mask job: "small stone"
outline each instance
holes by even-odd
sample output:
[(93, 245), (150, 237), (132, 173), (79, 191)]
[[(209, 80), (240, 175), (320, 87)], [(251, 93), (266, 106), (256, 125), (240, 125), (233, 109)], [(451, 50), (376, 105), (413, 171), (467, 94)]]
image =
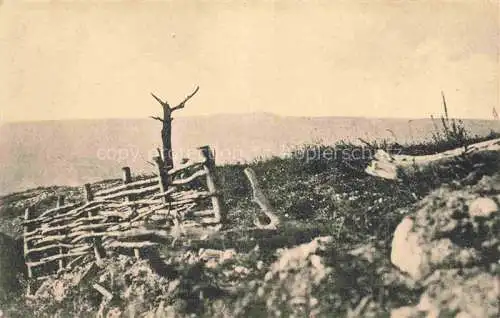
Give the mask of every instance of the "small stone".
[(497, 212), (499, 208), (495, 201), (490, 198), (482, 197), (480, 197), (471, 202), (469, 206), (469, 215), (472, 217), (482, 217), (486, 218), (490, 216), (492, 213)]

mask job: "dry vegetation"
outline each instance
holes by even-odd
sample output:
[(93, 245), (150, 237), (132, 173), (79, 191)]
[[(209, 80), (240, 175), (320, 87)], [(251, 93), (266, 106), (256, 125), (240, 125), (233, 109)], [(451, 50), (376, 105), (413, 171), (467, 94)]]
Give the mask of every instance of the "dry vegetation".
[[(410, 175), (402, 175), (399, 180), (385, 180), (367, 175), (364, 171), (376, 149), (381, 147), (392, 152), (417, 155), (446, 150), (472, 142), (498, 137), (494, 134), (483, 138), (466, 137), (459, 123), (449, 126), (444, 118), (442, 132), (427, 144), (403, 145), (384, 143), (359, 146), (340, 142), (335, 145), (305, 145), (295, 150), (289, 157), (256, 160), (249, 165), (256, 172), (262, 187), (283, 223), (276, 231), (250, 230), (258, 207), (251, 200), (251, 190), (243, 172), (246, 165), (227, 165), (218, 167), (218, 173), (228, 211), (229, 231), (207, 240), (176, 247), (165, 245), (160, 250), (161, 258), (137, 262), (130, 256), (118, 256), (106, 260), (104, 268), (81, 268), (46, 283), (35, 300), (26, 302), (19, 298), (23, 293), (23, 283), (0, 295), (0, 308), (7, 317), (65, 317), (74, 316), (87, 317), (91, 315), (163, 317), (298, 317), (357, 316), (388, 317), (392, 309), (416, 303), (422, 291), (420, 286), (392, 267), (389, 258), (392, 235), (401, 219), (415, 210), (415, 204), (433, 190), (445, 184), (452, 189), (462, 188), (498, 171), (500, 159), (498, 152), (481, 154), (455, 160), (446, 166), (433, 166)], [(77, 189), (66, 187), (50, 187), (12, 194), (2, 198), (0, 231), (15, 237), (20, 235), (19, 222), (26, 206), (34, 205), (36, 210), (42, 211), (56, 202), (58, 194), (65, 194), (68, 202), (75, 202), (81, 199)], [(106, 300), (91, 284), (99, 284), (113, 293), (113, 299)], [(79, 277), (85, 273), (84, 283), (74, 285), (75, 277)]]

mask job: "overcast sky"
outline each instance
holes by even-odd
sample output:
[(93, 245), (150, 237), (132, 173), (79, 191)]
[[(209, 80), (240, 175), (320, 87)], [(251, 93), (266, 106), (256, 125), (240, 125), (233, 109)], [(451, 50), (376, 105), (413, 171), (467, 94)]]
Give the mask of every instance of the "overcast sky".
[(179, 115), (191, 115), (264, 111), (283, 115), (328, 116), (427, 117), (441, 112), (441, 89), (445, 92), (452, 117), (492, 118), (492, 107), (499, 108), (499, 5), (497, 0), (414, 1), (103, 1), (99, 4), (77, 1), (4, 1), (0, 9), (0, 119), (6, 121), (78, 118), (141, 117), (158, 114), (160, 108), (148, 94), (153, 91), (174, 105), (199, 85), (200, 91)]

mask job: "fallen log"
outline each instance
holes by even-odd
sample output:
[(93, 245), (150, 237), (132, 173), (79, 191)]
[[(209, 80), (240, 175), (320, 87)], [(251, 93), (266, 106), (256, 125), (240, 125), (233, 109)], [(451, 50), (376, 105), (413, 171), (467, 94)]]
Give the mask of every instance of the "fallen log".
[(409, 172), (421, 169), (432, 164), (443, 163), (451, 161), (457, 157), (462, 156), (468, 156), (483, 152), (500, 151), (500, 138), (469, 145), (468, 147), (465, 147), (458, 148), (440, 153), (429, 155), (414, 156), (406, 155), (392, 155), (381, 149), (378, 149), (369, 165), (364, 171), (370, 175), (387, 179), (396, 180), (400, 171)]
[(276, 229), (280, 223), (278, 216), (274, 213), (271, 205), (261, 189), (256, 176), (255, 172), (250, 168), (245, 168), (244, 172), (248, 179), (252, 188), (253, 194), (253, 201), (258, 204), (262, 211), (268, 219), (268, 223), (266, 224), (263, 223), (257, 215), (254, 221), (254, 225), (261, 229)]

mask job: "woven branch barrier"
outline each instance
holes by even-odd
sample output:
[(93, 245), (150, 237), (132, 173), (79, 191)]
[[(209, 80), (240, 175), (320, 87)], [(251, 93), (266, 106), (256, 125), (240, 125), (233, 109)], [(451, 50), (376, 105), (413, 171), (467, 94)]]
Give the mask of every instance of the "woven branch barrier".
[(27, 268), (29, 284), (28, 295), (37, 281), (41, 281), (58, 272), (67, 270), (86, 261), (95, 261), (98, 265), (103, 258), (119, 249), (132, 251), (137, 258), (141, 258), (141, 250), (156, 246), (172, 238), (173, 227), (185, 225), (190, 226), (194, 225), (204, 228), (208, 227), (217, 231), (222, 225), (225, 215), (224, 207), (216, 186), (215, 164), (212, 152), (208, 146), (199, 148), (202, 160), (189, 161), (168, 171), (163, 171), (163, 163), (161, 157), (154, 157), (158, 170), (157, 176), (134, 181), (129, 167), (123, 167), (123, 184), (93, 192), (90, 183), (83, 186), (85, 201), (64, 205), (64, 197), (59, 196), (57, 206), (36, 216), (36, 212), (31, 206), (25, 210), (24, 231), (24, 255)]

